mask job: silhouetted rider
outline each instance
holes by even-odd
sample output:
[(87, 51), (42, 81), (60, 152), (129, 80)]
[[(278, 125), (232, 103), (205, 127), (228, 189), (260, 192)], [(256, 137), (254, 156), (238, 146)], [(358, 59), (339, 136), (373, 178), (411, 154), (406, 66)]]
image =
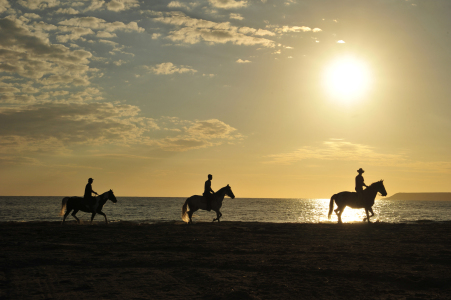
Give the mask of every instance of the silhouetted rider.
[(94, 202), (95, 197), (92, 196), (92, 192), (93, 193), (97, 195), (98, 195), (98, 193), (94, 191), (93, 192), (92, 186), (93, 180), (94, 179), (90, 178), (88, 180), (87, 186), (86, 184), (84, 196), (85, 202), (87, 205), (91, 206)]
[(207, 200), (207, 210), (210, 211), (211, 209), (211, 203), (213, 199), (213, 196), (215, 192), (212, 190), (211, 185), (212, 175), (210, 174), (208, 175), (208, 179), (205, 183), (204, 187), (204, 191), (203, 195)]
[(368, 186), (364, 183), (364, 179), (362, 175), (365, 171), (361, 168), (356, 172), (360, 173), (356, 176), (355, 181), (355, 189), (357, 193), (359, 200), (362, 200), (363, 198), (363, 187), (367, 187)]

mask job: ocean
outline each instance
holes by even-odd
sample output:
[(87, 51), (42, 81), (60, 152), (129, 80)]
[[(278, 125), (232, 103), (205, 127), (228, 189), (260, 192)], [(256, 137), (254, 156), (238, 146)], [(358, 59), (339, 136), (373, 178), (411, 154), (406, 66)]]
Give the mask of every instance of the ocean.
[[(299, 199), (239, 198), (231, 199), (226, 197), (221, 208), (222, 216), (221, 221), (264, 222), (280, 223), (284, 222), (295, 223), (316, 223), (337, 222), (337, 217), (333, 214), (331, 220), (327, 219), (330, 199)], [(168, 197), (117, 197), (118, 202), (114, 205), (110, 200), (105, 204), (103, 211), (111, 222), (127, 221), (141, 223), (151, 223), (181, 221), (181, 210), (186, 198)], [(391, 223), (432, 222), (451, 221), (451, 202), (439, 201), (376, 200), (373, 210), (376, 215), (370, 220)], [(0, 196), (0, 222), (28, 222), (59, 221), (63, 220), (59, 214), (63, 197), (51, 196), (46, 197), (38, 196)], [(343, 223), (361, 222), (365, 216), (364, 209), (352, 209), (347, 207), (342, 215)], [(197, 211), (193, 217), (193, 222), (200, 222), (211, 221), (217, 215), (213, 212)], [(76, 216), (83, 222), (89, 222), (91, 214), (79, 211)], [(94, 221), (104, 221), (103, 216), (97, 214)], [(69, 214), (67, 221), (75, 221), (73, 217)]]

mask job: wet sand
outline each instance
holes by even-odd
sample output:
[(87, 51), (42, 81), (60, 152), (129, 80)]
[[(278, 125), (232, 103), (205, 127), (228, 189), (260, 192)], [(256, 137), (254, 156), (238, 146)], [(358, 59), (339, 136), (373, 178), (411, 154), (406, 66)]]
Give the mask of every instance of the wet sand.
[(59, 223), (46, 222), (42, 223), (0, 223), (0, 299), (266, 299), (451, 299), (451, 222), (409, 224), (365, 223), (343, 224), (286, 224), (230, 222), (212, 223), (199, 223), (189, 226), (180, 222), (155, 224), (117, 223), (106, 226), (99, 222), (94, 225), (77, 225), (71, 222), (61, 227)]

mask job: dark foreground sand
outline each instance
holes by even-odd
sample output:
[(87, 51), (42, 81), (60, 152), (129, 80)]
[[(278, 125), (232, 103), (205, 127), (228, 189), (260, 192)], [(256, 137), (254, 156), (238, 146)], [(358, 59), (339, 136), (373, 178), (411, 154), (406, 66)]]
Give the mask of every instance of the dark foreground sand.
[(217, 223), (199, 223), (189, 226), (178, 222), (152, 225), (141, 225), (129, 223), (78, 225), (70, 222), (65, 226), (55, 223), (0, 223), (0, 299), (266, 299), (451, 299), (451, 223), (388, 224), (384, 223), (362, 224), (282, 224), (227, 222)]

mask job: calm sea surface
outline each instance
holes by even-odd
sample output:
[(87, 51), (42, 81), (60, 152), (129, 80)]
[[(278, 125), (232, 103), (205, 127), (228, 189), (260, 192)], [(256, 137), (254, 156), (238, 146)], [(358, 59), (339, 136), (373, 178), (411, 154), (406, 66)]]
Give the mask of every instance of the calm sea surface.
[[(221, 221), (266, 222), (276, 222), (309, 223), (330, 222), (327, 217), (329, 207), (329, 199), (289, 199), (225, 198), (221, 210), (223, 214)], [(118, 202), (114, 204), (108, 200), (103, 210), (110, 221), (122, 221), (143, 222), (147, 223), (173, 221), (181, 221), (181, 210), (186, 198), (129, 197), (117, 197)], [(373, 208), (375, 215), (371, 221), (377, 221), (395, 223), (431, 221), (451, 221), (451, 202), (439, 201), (412, 201), (390, 200), (376, 200)], [(14, 221), (19, 222), (52, 221), (59, 221), (63, 219), (59, 215), (62, 197), (16, 197), (0, 196), (0, 222)], [(361, 222), (365, 216), (364, 209), (354, 209), (346, 208), (342, 216), (343, 222)], [(210, 221), (216, 216), (214, 212), (198, 211), (194, 214), (193, 221)], [(77, 216), (83, 221), (90, 221), (90, 214), (78, 211)], [(94, 221), (103, 221), (103, 216), (97, 215)], [(336, 223), (337, 219), (334, 213), (331, 221)], [(67, 220), (74, 221), (73, 217), (69, 215)]]

